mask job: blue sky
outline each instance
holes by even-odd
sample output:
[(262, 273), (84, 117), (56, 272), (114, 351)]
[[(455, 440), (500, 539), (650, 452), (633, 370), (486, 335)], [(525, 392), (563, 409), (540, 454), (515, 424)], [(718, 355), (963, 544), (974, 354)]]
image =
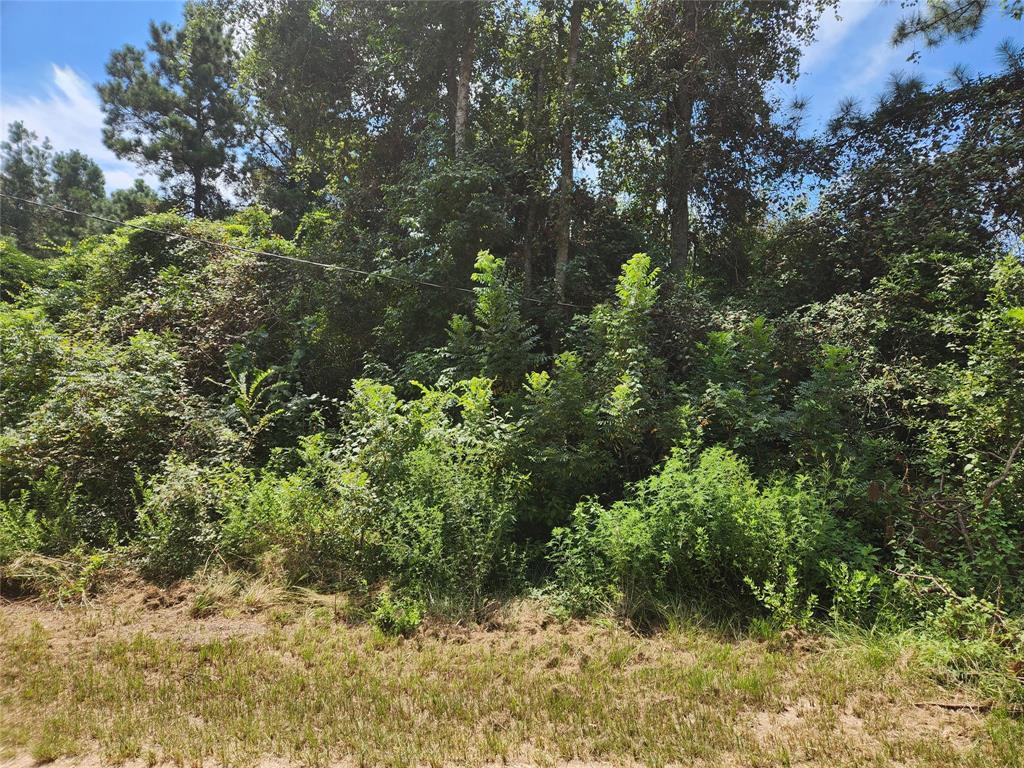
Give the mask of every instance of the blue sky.
[[(119, 160), (103, 146), (101, 137), (102, 115), (93, 85), (104, 78), (104, 67), (110, 51), (125, 44), (145, 45), (150, 19), (180, 22), (183, 3), (172, 0), (0, 0), (0, 120), (4, 125), (19, 118), (40, 135), (48, 136), (57, 150), (79, 148), (97, 160), (104, 169), (110, 189), (128, 186), (140, 174), (131, 164)], [(918, 63), (906, 62), (915, 45), (892, 48), (888, 42), (895, 22), (904, 12), (899, 2), (883, 3), (872, 0), (842, 0), (837, 13), (829, 12), (822, 20), (817, 39), (805, 52), (801, 76), (795, 85), (782, 88), (784, 96), (801, 95), (809, 100), (805, 129), (817, 129), (831, 116), (840, 100), (850, 96), (868, 104), (881, 92), (892, 71), (901, 70), (933, 82), (943, 79), (957, 63), (978, 74), (997, 69), (996, 47), (1005, 38), (1024, 44), (1024, 25), (993, 11), (977, 37), (966, 43), (948, 42), (935, 49), (924, 49)]]
[[(907, 13), (900, 2), (875, 2), (860, 0), (842, 0), (836, 10), (822, 16), (815, 42), (804, 51), (800, 78), (794, 86), (782, 90), (787, 96), (800, 95), (809, 99), (806, 121), (808, 130), (820, 128), (835, 112), (837, 106), (843, 98), (854, 98), (868, 107), (884, 89), (891, 75), (897, 71), (918, 76), (930, 84), (947, 78), (955, 65), (963, 65), (973, 74), (990, 73), (1000, 68), (997, 47), (1004, 39), (1024, 44), (1024, 25), (1002, 14), (997, 6), (991, 10), (975, 38), (965, 42), (950, 40), (935, 48), (925, 48), (920, 41), (909, 42), (895, 48), (889, 43), (896, 22)], [(921, 54), (917, 63), (906, 61), (916, 49)]]
[(148, 39), (149, 20), (181, 22), (183, 3), (173, 0), (0, 0), (0, 121), (4, 125), (19, 118), (41, 136), (48, 136), (57, 150), (80, 149), (95, 159), (104, 170), (109, 190), (130, 186), (141, 174), (132, 163), (119, 160), (102, 145), (102, 116), (94, 85), (105, 78), (105, 65), (111, 51), (128, 43), (142, 47)]

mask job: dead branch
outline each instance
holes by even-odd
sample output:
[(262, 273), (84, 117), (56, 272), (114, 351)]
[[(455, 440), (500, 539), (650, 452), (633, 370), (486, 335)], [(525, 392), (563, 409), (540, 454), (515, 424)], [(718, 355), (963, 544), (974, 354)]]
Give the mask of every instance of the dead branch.
[(1015, 445), (1007, 459), (1001, 474), (989, 483), (983, 495), (983, 508), (987, 509), (991, 501), (993, 495), (997, 487), (1008, 478), (1012, 468), (1013, 463), (1024, 442), (1024, 435)]

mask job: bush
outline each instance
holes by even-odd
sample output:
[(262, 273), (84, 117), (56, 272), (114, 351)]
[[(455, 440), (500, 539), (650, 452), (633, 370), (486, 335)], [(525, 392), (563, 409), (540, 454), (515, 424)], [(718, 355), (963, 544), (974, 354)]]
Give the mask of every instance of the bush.
[(610, 606), (633, 619), (651, 616), (659, 602), (671, 597), (690, 594), (713, 595), (728, 601), (738, 598), (750, 605), (756, 596), (784, 620), (793, 620), (823, 581), (819, 561), (828, 555), (833, 545), (833, 525), (827, 496), (802, 475), (761, 485), (753, 479), (745, 463), (729, 450), (717, 446), (694, 456), (678, 449), (657, 474), (635, 486), (629, 499), (605, 507), (591, 500), (578, 505), (570, 527), (556, 531), (551, 550), (564, 600), (571, 609), (584, 612)]
[(46, 273), (45, 262), (20, 250), (12, 238), (5, 236), (0, 236), (0, 299), (8, 300), (18, 295), (26, 285), (31, 285)]
[(29, 484), (6, 500), (0, 500), (0, 565), (22, 554), (31, 553), (53, 556), (61, 555), (72, 550), (82, 542), (84, 531), (84, 513), (82, 501), (77, 488), (65, 486), (57, 467), (51, 467), (40, 477), (32, 480)]
[(45, 400), (56, 371), (70, 352), (68, 344), (58, 333), (39, 308), (16, 308), (0, 301), (0, 418), (4, 427), (13, 427)]
[[(494, 411), (489, 380), (474, 379), (443, 390), (423, 389), (419, 400), (399, 401), (392, 388), (366, 379), (355, 383), (342, 433), (333, 439), (324, 433), (304, 438), (295, 456), (298, 465), (289, 471), (266, 471), (243, 503), (229, 512), (222, 526), (223, 553), (237, 562), (253, 563), (276, 549), (291, 581), (353, 586), (385, 580), (411, 596), (453, 599), (470, 608), (478, 606), (488, 590), (517, 570), (510, 535), (527, 480), (510, 462), (514, 426)], [(288, 461), (287, 454), (279, 454), (279, 464)]]
[(384, 589), (377, 598), (377, 604), (372, 614), (372, 620), (375, 626), (385, 634), (393, 636), (408, 636), (414, 633), (422, 623), (423, 606), (419, 601), (408, 598), (395, 597), (389, 589)]
[(479, 285), (475, 289), (474, 323), (462, 315), (454, 315), (449, 325), (449, 343), (441, 355), (453, 363), (452, 371), (467, 376), (480, 375), (492, 377), (498, 388), (507, 391), (516, 389), (527, 371), (540, 362), (541, 357), (536, 351), (538, 344), (536, 330), (521, 315), (519, 289), (509, 277), (504, 260), (495, 258), (489, 251), (479, 251), (472, 280)]
[(326, 434), (319, 434), (302, 438), (297, 452), (298, 466), (290, 472), (266, 471), (254, 485), (244, 502), (231, 508), (223, 521), (221, 531), (221, 550), (232, 562), (253, 568), (265, 557), (275, 552), (287, 578), (294, 583), (313, 583), (352, 587), (381, 571), (380, 534), (376, 527), (382, 514), (364, 472), (347, 468), (332, 457), (332, 450)]
[(619, 495), (626, 481), (641, 479), (660, 460), (680, 429), (677, 391), (667, 383), (664, 361), (654, 354), (652, 313), (659, 293), (658, 270), (647, 255), (639, 252), (624, 263), (615, 287), (615, 301), (599, 304), (586, 318), (578, 318), (572, 334), (575, 347), (556, 356), (552, 370), (528, 373), (520, 404), (523, 428), (519, 443), (520, 462), (534, 480), (534, 494), (528, 504), (528, 534), (547, 537), (553, 525), (563, 525), (579, 499), (592, 494)]
[(162, 473), (153, 479), (144, 490), (137, 520), (138, 533), (136, 541), (140, 548), (143, 574), (155, 580), (167, 582), (190, 575), (214, 554), (220, 538), (219, 521), (244, 502), (250, 481), (249, 473), (242, 468), (228, 464), (206, 467), (184, 462), (176, 457), (171, 457)]
[(45, 532), (35, 512), (30, 506), (27, 491), (7, 500), (0, 500), (0, 566), (7, 564), (21, 554), (41, 551), (45, 537)]
[(158, 470), (165, 457), (175, 449), (182, 454), (213, 453), (229, 444), (233, 436), (212, 419), (203, 402), (191, 394), (181, 380), (181, 366), (167, 339), (140, 332), (124, 344), (110, 345), (93, 338), (76, 338), (63, 355), (52, 385), (22, 422), (4, 435), (0, 445), (0, 468), (10, 493), (27, 486), (50, 471), (58, 471), (65, 487), (75, 487), (92, 510), (86, 532), (95, 542), (111, 523), (123, 532), (131, 531), (135, 505), (134, 491), (138, 475), (146, 478)]
[(941, 395), (936, 405), (943, 416), (929, 420), (923, 436), (921, 457), (935, 481), (925, 484), (913, 500), (913, 510), (929, 525), (906, 535), (901, 543), (926, 567), (948, 579), (959, 592), (976, 591), (1019, 610), (1024, 609), (1024, 263), (1008, 257), (994, 265), (986, 309), (979, 313), (976, 338), (967, 348), (964, 366), (949, 363), (934, 370), (933, 376)]
[(352, 465), (364, 470), (386, 510), (380, 526), (385, 560), (397, 586), (408, 588), (420, 595), (460, 596), (471, 607), (479, 606), (487, 590), (497, 585), (499, 574), (507, 578), (517, 571), (511, 535), (519, 503), (527, 487), (525, 476), (516, 469), (511, 457), (516, 427), (495, 410), (489, 379), (471, 379), (444, 390), (423, 387), (420, 399), (399, 404), (390, 388), (364, 381), (355, 384), (344, 451)]
[(545, 540), (553, 527), (566, 524), (573, 509), (582, 496), (599, 492), (607, 487), (609, 479), (616, 477), (618, 468), (606, 442), (602, 440), (600, 405), (595, 399), (592, 385), (581, 357), (573, 352), (564, 352), (556, 357), (551, 373), (541, 371), (528, 374), (524, 388), (522, 430), (517, 439), (519, 460), (529, 472), (532, 484), (525, 512), (528, 532)]

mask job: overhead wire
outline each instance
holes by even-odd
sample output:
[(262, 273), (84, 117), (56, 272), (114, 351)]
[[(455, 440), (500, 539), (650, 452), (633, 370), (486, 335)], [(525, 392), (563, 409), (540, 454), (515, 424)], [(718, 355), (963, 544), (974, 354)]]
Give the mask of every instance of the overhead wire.
[[(49, 203), (0, 192), (0, 196), (14, 201), (102, 222), (119, 227), (124, 227), (219, 248), (224, 248), (251, 255), (319, 267), (329, 271), (340, 271), (368, 278), (379, 278), (410, 285), (417, 285), (442, 290), (463, 292), (474, 296), (475, 289), (462, 286), (446, 285), (416, 278), (409, 278), (378, 271), (365, 270), (338, 264), (332, 264), (211, 240), (190, 234), (170, 231), (135, 223), (122, 221), (92, 213), (80, 211)], [(541, 305), (551, 305), (576, 309), (588, 309), (581, 305), (558, 300), (552, 301), (530, 296), (522, 296), (521, 300)]]

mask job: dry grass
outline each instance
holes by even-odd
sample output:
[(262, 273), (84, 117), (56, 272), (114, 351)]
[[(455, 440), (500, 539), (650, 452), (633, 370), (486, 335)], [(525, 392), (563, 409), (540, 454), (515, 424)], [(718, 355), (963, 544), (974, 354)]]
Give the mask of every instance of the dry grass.
[(1002, 713), (922, 705), (927, 702), (969, 699), (931, 683), (916, 652), (896, 641), (738, 640), (691, 626), (643, 638), (615, 626), (557, 622), (529, 605), (497, 615), (487, 629), (439, 624), (408, 640), (388, 639), (369, 628), (338, 623), (339, 611), (309, 598), (290, 602), (270, 585), (211, 582), (164, 593), (118, 594), (83, 608), (61, 609), (24, 603), (0, 605), (0, 757), (43, 760), (78, 754), (92, 764), (129, 762), (189, 765), (480, 765), (503, 762), (536, 765), (582, 763), (707, 766), (1024, 766), (1024, 724)]

